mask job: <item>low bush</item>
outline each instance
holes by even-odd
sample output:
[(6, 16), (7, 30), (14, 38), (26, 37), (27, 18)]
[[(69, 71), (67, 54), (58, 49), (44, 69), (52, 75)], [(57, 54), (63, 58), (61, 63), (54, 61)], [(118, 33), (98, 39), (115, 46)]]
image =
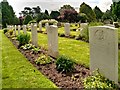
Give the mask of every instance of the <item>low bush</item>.
[(74, 62), (69, 58), (65, 56), (61, 56), (57, 58), (56, 65), (56, 69), (60, 72), (65, 72), (63, 73), (71, 72), (74, 68)]
[(91, 22), (90, 21), (89, 26), (100, 26), (105, 25), (101, 22)]
[(32, 49), (33, 54), (38, 54), (40, 52), (40, 48), (38, 47), (36, 47)]
[(39, 58), (35, 60), (35, 63), (38, 65), (42, 64), (46, 64), (51, 63), (52, 59), (51, 57), (43, 54), (41, 54)]
[(4, 29), (3, 30), (4, 35), (7, 31), (8, 33), (8, 29), (6, 28)]
[(30, 39), (30, 34), (21, 34), (23, 33), (19, 34), (17, 37), (18, 42), (19, 40), (19, 46), (21, 46), (29, 43)]
[(35, 48), (35, 46), (31, 44), (26, 44), (20, 47), (20, 48), (25, 50), (29, 50)]
[(113, 90), (114, 89), (115, 90), (119, 87), (112, 81), (111, 81), (103, 76), (103, 75), (100, 74), (98, 70), (96, 70), (93, 74), (93, 75), (88, 77), (83, 80), (84, 86), (84, 88), (89, 89), (93, 89), (93, 88), (97, 90), (98, 89), (102, 90), (103, 89), (108, 89)]
[(66, 35), (63, 33), (59, 33), (60, 38), (61, 37), (64, 37)]
[(8, 31), (10, 36), (13, 35), (13, 30), (10, 30)]

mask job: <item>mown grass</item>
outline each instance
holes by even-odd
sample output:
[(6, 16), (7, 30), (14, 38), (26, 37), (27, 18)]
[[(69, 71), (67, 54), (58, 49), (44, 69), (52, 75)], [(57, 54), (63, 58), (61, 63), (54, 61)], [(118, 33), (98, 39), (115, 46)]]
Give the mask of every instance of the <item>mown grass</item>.
[[(57, 88), (54, 84), (43, 75), (31, 64), (29, 62), (13, 45), (3, 33), (2, 36), (2, 45), (0, 45), (1, 48), (2, 46), (2, 88)], [(0, 34), (2, 33), (0, 30)]]

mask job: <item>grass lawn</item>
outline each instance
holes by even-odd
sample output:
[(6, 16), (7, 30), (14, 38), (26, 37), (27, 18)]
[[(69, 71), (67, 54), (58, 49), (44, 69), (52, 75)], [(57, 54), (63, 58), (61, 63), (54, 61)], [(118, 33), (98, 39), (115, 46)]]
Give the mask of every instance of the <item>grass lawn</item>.
[[(13, 45), (3, 33), (2, 36), (2, 46), (0, 43), (0, 47), (2, 47), (2, 88), (57, 88), (54, 84), (43, 75), (34, 67), (32, 65)], [(0, 34), (2, 33), (0, 30)]]

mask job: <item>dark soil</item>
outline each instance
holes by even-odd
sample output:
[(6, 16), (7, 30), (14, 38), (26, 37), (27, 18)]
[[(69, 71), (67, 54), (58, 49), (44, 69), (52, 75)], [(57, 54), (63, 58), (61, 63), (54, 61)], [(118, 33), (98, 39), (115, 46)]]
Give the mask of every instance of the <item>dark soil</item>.
[[(18, 50), (30, 61), (33, 65), (34, 66), (48, 78), (53, 82), (60, 88), (77, 88), (82, 89), (83, 87), (83, 78), (84, 78), (90, 75), (90, 70), (85, 68), (85, 67), (81, 65), (75, 64), (75, 70), (74, 68), (73, 72), (68, 73), (64, 74), (66, 73), (60, 73), (56, 70), (55, 59), (53, 59), (53, 61), (51, 63), (42, 65), (37, 65), (35, 64), (35, 60), (40, 56), (40, 52), (41, 53), (47, 54), (47, 50), (46, 50), (42, 48), (41, 47), (41, 51), (37, 54), (33, 54), (31, 50), (24, 50), (19, 48)], [(19, 44), (18, 41), (15, 39), (13, 39), (9, 38), (13, 43), (16, 47), (17, 49)]]

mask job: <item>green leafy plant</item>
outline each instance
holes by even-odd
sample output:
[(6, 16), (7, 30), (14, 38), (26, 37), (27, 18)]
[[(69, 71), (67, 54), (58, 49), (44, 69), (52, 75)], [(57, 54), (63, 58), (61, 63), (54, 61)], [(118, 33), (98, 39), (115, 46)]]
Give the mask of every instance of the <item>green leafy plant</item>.
[(58, 58), (56, 62), (56, 69), (60, 72), (65, 72), (63, 73), (71, 72), (74, 68), (74, 62), (71, 62), (73, 61), (69, 58), (65, 56), (62, 56), (58, 57)]
[(29, 50), (35, 48), (35, 46), (31, 44), (26, 44), (20, 47), (20, 48), (25, 50)]
[(13, 30), (10, 30), (8, 31), (11, 36), (13, 34)]
[(34, 54), (38, 54), (40, 52), (40, 48), (38, 46), (37, 48), (33, 48), (32, 50)]
[(17, 37), (18, 42), (19, 40), (19, 46), (21, 46), (29, 43), (30, 39), (30, 35), (28, 34), (21, 34), (23, 33), (19, 34)]
[(116, 89), (119, 87), (112, 81), (111, 81), (103, 76), (103, 75), (99, 73), (99, 70), (96, 70), (95, 73), (94, 71), (92, 76), (89, 76), (83, 80), (84, 86), (84, 88), (89, 89), (94, 89), (92, 88), (99, 89), (106, 89), (107, 88), (113, 90), (111, 89)]
[(46, 64), (51, 63), (52, 59), (51, 57), (47, 55), (41, 54), (39, 58), (35, 60), (35, 63), (38, 65), (42, 64)]
[(4, 34), (9, 31), (8, 30), (6, 27), (3, 31)]

